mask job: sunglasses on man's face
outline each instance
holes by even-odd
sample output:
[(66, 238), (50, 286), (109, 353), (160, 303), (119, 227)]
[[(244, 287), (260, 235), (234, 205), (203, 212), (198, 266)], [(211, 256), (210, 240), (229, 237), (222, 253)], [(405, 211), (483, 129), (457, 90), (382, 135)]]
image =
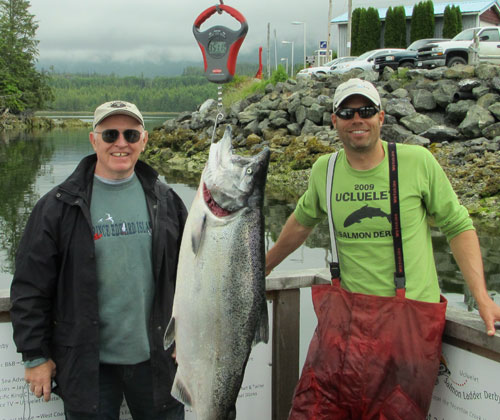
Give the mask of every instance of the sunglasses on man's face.
[[(107, 129), (101, 132), (94, 132), (97, 134), (101, 134), (104, 142), (108, 143), (112, 143), (116, 141), (119, 137), (120, 131), (116, 129)], [(122, 132), (125, 139), (128, 143), (135, 143), (139, 141), (143, 132), (133, 129), (127, 129)]]
[(367, 119), (372, 117), (378, 113), (379, 109), (374, 106), (364, 106), (359, 108), (342, 108), (338, 109), (335, 113), (336, 116), (342, 119), (347, 120), (354, 118), (356, 111), (362, 119)]

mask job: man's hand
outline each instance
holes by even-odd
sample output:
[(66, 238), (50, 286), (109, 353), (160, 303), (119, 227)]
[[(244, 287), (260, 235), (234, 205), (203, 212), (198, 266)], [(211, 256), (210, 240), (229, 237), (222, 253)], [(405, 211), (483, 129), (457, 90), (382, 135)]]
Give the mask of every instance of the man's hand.
[(492, 336), (495, 334), (495, 321), (500, 321), (500, 308), (491, 298), (488, 294), (484, 277), (484, 272), (482, 258), (478, 238), (475, 230), (467, 230), (450, 239), (450, 247), (459, 267), (468, 286), (478, 305), (480, 315), (485, 323), (487, 335)]
[(30, 390), (34, 393), (37, 398), (41, 398), (42, 394), (46, 402), (50, 400), (51, 392), (51, 385), (52, 379), (56, 373), (56, 365), (50, 358), (48, 361), (38, 366), (31, 368), (25, 368), (25, 380), (28, 385), (29, 383)]
[(491, 299), (486, 299), (484, 302), (478, 303), (479, 312), (486, 326), (487, 335), (492, 336), (495, 334), (495, 321), (500, 322), (500, 307)]

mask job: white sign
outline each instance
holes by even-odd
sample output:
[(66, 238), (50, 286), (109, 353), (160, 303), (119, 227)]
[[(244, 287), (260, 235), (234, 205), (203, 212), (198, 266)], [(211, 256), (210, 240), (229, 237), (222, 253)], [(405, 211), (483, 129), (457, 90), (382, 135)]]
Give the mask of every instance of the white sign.
[[(65, 420), (62, 400), (53, 393), (49, 403), (37, 398), (29, 391), (24, 379), (24, 369), (21, 356), (16, 350), (12, 337), (13, 336), (12, 325), (8, 322), (0, 323), (0, 420), (27, 420), (42, 419)], [(272, 357), (272, 331), (270, 326), (269, 340), (268, 344), (261, 343), (254, 347), (250, 355), (240, 393), (236, 404), (237, 414), (237, 420), (253, 420), (257, 418), (266, 419), (271, 418), (272, 403), (271, 399)], [(120, 420), (132, 420), (125, 402), (120, 411)], [(186, 420), (195, 420), (196, 416), (190, 410), (186, 410)], [(270, 321), (272, 327), (272, 303), (268, 301), (268, 310)]]
[(472, 419), (481, 420), (500, 420), (500, 367), (499, 363), (453, 346), (443, 343), (443, 356), (437, 381), (433, 394), (433, 398), (427, 420), (468, 420)]

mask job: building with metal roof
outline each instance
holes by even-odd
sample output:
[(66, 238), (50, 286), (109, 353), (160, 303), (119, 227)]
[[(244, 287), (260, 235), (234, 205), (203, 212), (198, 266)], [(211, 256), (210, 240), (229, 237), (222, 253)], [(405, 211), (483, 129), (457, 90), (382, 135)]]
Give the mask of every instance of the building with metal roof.
[[(442, 37), (444, 11), (447, 6), (459, 6), (462, 16), (462, 25), (464, 29), (481, 26), (500, 26), (500, 0), (470, 0), (468, 1), (459, 1), (438, 3), (434, 3), (435, 23), (435, 37)], [(344, 13), (330, 21), (333, 25), (332, 32), (334, 36), (332, 44), (334, 50), (336, 50), (339, 57), (347, 55), (347, 32), (348, 14)], [(381, 23), (381, 49), (384, 44), (384, 37), (385, 17), (389, 8), (377, 8)], [(407, 24), (407, 42), (409, 45), (410, 36), (411, 18), (414, 6), (404, 6)]]

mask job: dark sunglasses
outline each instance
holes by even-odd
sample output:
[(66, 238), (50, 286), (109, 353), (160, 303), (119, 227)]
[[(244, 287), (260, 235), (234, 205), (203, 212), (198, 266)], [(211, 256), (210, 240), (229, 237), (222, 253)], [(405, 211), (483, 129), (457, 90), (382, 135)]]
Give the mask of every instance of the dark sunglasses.
[[(120, 131), (116, 129), (107, 129), (101, 132), (94, 131), (97, 134), (101, 134), (104, 142), (108, 143), (112, 143), (116, 141), (119, 137)], [(125, 139), (128, 143), (135, 143), (139, 141), (141, 137), (142, 133), (140, 131), (133, 129), (128, 129), (123, 131), (123, 135)]]
[(357, 112), (361, 118), (366, 119), (371, 118), (379, 112), (378, 108), (374, 106), (365, 106), (358, 108), (342, 108), (338, 109), (335, 113), (336, 116), (342, 119), (347, 120), (354, 118), (355, 113)]

